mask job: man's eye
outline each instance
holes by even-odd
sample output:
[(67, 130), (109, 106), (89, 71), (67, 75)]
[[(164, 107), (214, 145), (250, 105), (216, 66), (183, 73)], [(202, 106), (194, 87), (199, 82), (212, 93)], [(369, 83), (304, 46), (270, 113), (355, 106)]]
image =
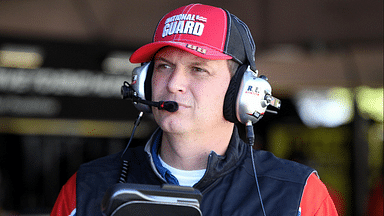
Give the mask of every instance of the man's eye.
[(165, 69), (170, 69), (171, 68), (170, 65), (166, 64), (157, 64), (156, 67), (156, 69), (160, 70)]
[(194, 67), (193, 70), (195, 72), (208, 72), (206, 70), (198, 67)]

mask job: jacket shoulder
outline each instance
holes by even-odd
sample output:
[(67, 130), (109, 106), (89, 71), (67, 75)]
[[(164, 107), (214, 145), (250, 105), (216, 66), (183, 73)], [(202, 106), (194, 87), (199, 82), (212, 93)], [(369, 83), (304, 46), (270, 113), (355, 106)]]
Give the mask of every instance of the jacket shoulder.
[(113, 154), (103, 157), (99, 158), (86, 163), (82, 164), (79, 169), (79, 172), (83, 172), (90, 173), (94, 172), (97, 173), (106, 170), (114, 169), (116, 165), (116, 164), (120, 163), (120, 160), (121, 152)]
[(305, 165), (292, 161), (276, 157), (275, 155), (270, 152), (259, 150), (261, 151), (255, 151), (254, 154), (257, 172), (259, 177), (263, 177), (272, 178), (277, 180), (288, 181), (294, 183), (298, 183), (302, 184), (305, 183), (310, 174), (316, 172), (315, 170)]
[[(79, 172), (92, 173), (99, 173), (104, 171), (119, 170), (120, 170), (121, 166), (121, 159), (122, 151), (120, 151), (120, 152), (96, 159), (86, 163), (82, 164), (79, 169)], [(128, 149), (126, 153), (130, 159), (133, 158), (133, 159), (137, 159), (142, 158), (142, 154), (144, 153), (143, 148), (144, 147), (139, 146), (139, 147)]]
[[(121, 156), (122, 152), (117, 153), (109, 155), (89, 162), (81, 165), (77, 173), (76, 182), (76, 214), (80, 216), (81, 215), (101, 215), (100, 204), (102, 200), (106, 190), (113, 185), (118, 183), (118, 178), (120, 174), (121, 168)], [(138, 147), (133, 149), (129, 149), (127, 152), (131, 157), (139, 158), (140, 151), (143, 152), (142, 148)]]

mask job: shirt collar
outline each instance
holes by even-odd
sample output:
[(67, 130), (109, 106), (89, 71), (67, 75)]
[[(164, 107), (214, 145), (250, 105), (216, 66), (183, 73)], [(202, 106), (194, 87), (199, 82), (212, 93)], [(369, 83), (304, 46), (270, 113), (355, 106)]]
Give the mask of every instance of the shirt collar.
[(174, 175), (172, 175), (170, 171), (161, 164), (158, 154), (159, 150), (161, 144), (162, 132), (160, 133), (156, 133), (153, 140), (151, 151), (152, 158), (155, 166), (161, 176), (170, 184), (179, 185), (179, 183), (177, 179)]

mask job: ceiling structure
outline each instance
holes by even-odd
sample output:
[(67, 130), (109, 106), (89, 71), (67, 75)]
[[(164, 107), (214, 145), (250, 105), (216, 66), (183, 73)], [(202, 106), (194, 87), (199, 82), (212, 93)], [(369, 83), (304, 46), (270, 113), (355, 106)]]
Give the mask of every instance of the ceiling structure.
[[(383, 87), (383, 0), (325, 0), (321, 1), (311, 0), (280, 1), (276, 0), (244, 0), (240, 2), (223, 0), (203, 0), (199, 3), (209, 4), (227, 9), (241, 19), (249, 26), (258, 47), (256, 61), (260, 74), (266, 74), (279, 95), (287, 93), (309, 86), (315, 87), (328, 86), (349, 86), (368, 85), (374, 87)], [(144, 0), (138, 1), (116, 0), (2, 0), (0, 4), (0, 47), (7, 43), (37, 44), (43, 47), (45, 54), (46, 67), (65, 67), (99, 69), (103, 58), (111, 51), (133, 51), (140, 46), (151, 41), (152, 35), (159, 19), (166, 13), (177, 7), (192, 3), (186, 0)]]

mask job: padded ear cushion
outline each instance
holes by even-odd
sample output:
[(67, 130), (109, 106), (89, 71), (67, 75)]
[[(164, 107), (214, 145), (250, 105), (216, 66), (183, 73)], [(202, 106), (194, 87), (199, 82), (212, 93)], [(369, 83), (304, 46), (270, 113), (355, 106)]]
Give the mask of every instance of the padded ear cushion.
[(154, 66), (154, 61), (151, 61), (147, 71), (146, 78), (144, 84), (144, 90), (145, 100), (152, 101), (152, 90), (151, 83), (153, 74)]
[(228, 88), (224, 99), (224, 105), (223, 110), (224, 118), (229, 121), (235, 123), (239, 123), (236, 113), (236, 103), (237, 97), (239, 93), (239, 90), (243, 76), (245, 72), (247, 69), (248, 65), (244, 64), (239, 67), (236, 72), (234, 76), (232, 77)]

